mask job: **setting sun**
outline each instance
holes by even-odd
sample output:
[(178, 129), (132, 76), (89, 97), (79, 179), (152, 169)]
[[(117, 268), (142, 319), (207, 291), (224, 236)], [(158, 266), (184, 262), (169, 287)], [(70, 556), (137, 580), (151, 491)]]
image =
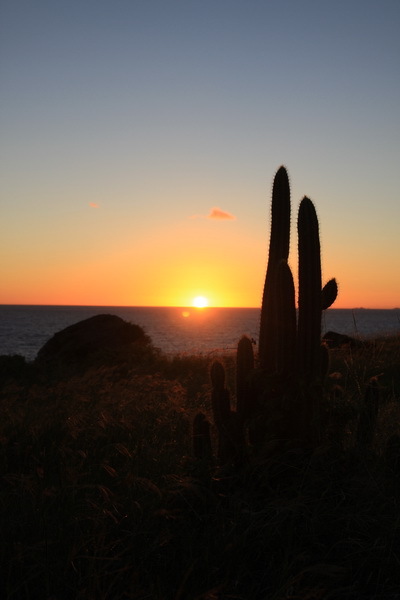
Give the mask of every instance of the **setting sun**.
[(208, 299), (203, 296), (198, 296), (193, 299), (192, 305), (197, 308), (204, 308), (208, 306)]

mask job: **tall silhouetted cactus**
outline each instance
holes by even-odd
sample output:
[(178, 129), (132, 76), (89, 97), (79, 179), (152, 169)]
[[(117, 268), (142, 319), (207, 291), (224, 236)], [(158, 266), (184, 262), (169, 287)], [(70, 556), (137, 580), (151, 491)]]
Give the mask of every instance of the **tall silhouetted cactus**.
[(321, 348), (321, 313), (336, 300), (337, 290), (336, 280), (332, 279), (321, 290), (321, 270), (319, 228), (316, 212), (313, 204), (309, 198), (304, 197), (300, 204), (298, 215), (298, 313), (296, 317), (294, 284), (291, 271), (287, 262), (289, 246), (290, 212), (290, 196), (288, 179), (285, 168), (281, 166), (276, 175), (273, 189), (270, 249), (261, 310), (259, 345), (259, 366), (269, 375), (286, 379), (291, 388), (284, 391), (282, 401), (287, 404), (282, 409), (288, 422), (291, 420), (288, 415), (291, 410), (295, 410), (296, 401), (300, 396), (303, 404), (298, 420), (299, 424), (299, 438), (309, 437), (307, 428), (315, 428), (319, 410), (320, 396), (318, 387), (321, 382), (328, 363), (325, 348)]
[(318, 442), (319, 413), (322, 391), (322, 380), (328, 368), (327, 348), (321, 346), (321, 314), (335, 301), (337, 294), (337, 282), (332, 278), (321, 290), (321, 269), (319, 227), (315, 208), (310, 199), (304, 197), (300, 204), (298, 216), (298, 311), (296, 311), (295, 290), (292, 273), (288, 263), (290, 236), (290, 195), (289, 180), (286, 170), (282, 165), (277, 172), (273, 183), (269, 254), (262, 301), (260, 324), (258, 362), (255, 366), (251, 341), (244, 336), (239, 342), (237, 352), (236, 411), (232, 410), (229, 392), (225, 387), (225, 374), (222, 364), (216, 361), (211, 370), (213, 414), (219, 437), (218, 457), (221, 464), (242, 462), (245, 455), (245, 439), (248, 439), (256, 452), (265, 447), (267, 438), (294, 439), (308, 444)]
[(299, 264), (298, 275), (299, 280), (298, 303), (297, 369), (297, 373), (300, 380), (307, 384), (320, 377), (321, 345), (321, 274), (319, 228), (317, 216), (312, 202), (305, 196), (300, 205), (298, 216), (298, 260)]
[(282, 165), (277, 172), (273, 183), (271, 213), (271, 228), (267, 269), (263, 293), (260, 323), (259, 350), (259, 360), (261, 368), (270, 371), (274, 371), (274, 346), (280, 336), (281, 321), (277, 319), (277, 311), (279, 307), (278, 298), (274, 292), (276, 285), (277, 273), (280, 261), (288, 261), (290, 240), (290, 191), (288, 175), (286, 170)]
[(318, 418), (321, 389), (320, 385), (328, 367), (327, 349), (321, 346), (321, 315), (335, 300), (338, 292), (336, 280), (332, 278), (321, 290), (321, 269), (319, 227), (316, 212), (313, 204), (309, 198), (304, 197), (300, 204), (297, 223), (298, 237), (298, 312), (296, 316), (294, 283), (288, 262), (290, 219), (290, 194), (288, 177), (284, 167), (280, 167), (276, 174), (273, 188), (271, 232), (268, 263), (263, 295), (260, 324), (259, 347), (259, 365), (268, 375), (286, 379), (288, 384), (284, 390), (282, 401), (290, 405), (282, 407), (287, 418), (300, 396), (303, 404), (299, 417), (300, 437), (307, 436), (306, 430), (311, 427), (315, 428)]
[(259, 347), (259, 365), (268, 373), (293, 373), (295, 362), (297, 366), (297, 375), (305, 384), (320, 376), (321, 370), (320, 340), (321, 336), (321, 311), (329, 307), (336, 300), (337, 286), (335, 279), (331, 279), (321, 291), (321, 278), (320, 247), (318, 221), (313, 203), (306, 197), (301, 201), (298, 217), (299, 286), (298, 301), (298, 322), (296, 335), (296, 319), (293, 278), (287, 262), (289, 250), (290, 216), (290, 195), (289, 182), (286, 170), (282, 165), (276, 174), (272, 193), (271, 230), (268, 264), (264, 287), (260, 324)]

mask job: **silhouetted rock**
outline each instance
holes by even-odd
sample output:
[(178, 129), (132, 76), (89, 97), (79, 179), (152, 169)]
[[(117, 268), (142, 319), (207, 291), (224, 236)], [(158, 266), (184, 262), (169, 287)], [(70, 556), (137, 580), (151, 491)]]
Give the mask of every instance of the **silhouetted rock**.
[(152, 351), (151, 340), (140, 326), (126, 322), (118, 316), (106, 314), (100, 314), (84, 320), (68, 327), (57, 333), (39, 350), (35, 363), (38, 367), (42, 367), (55, 374), (62, 374), (66, 371), (82, 372), (91, 367), (114, 364), (129, 361), (135, 358), (139, 360)]
[(351, 337), (347, 335), (332, 331), (327, 331), (324, 335), (322, 339), (325, 344), (330, 348), (335, 348), (340, 347), (344, 345), (348, 345), (353, 347), (362, 345), (361, 341)]

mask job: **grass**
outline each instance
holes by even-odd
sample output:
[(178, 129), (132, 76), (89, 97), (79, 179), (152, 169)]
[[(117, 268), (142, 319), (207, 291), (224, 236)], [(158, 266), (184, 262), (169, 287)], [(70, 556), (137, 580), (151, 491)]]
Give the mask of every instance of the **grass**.
[[(259, 463), (234, 476), (217, 472), (207, 478), (191, 456), (191, 429), (193, 417), (200, 409), (211, 417), (208, 375), (211, 358), (147, 356), (144, 361), (94, 369), (83, 374), (54, 380), (29, 372), (18, 378), (18, 363), (11, 378), (4, 378), (0, 394), (1, 535), (2, 599), (182, 600), (248, 600), (397, 599), (400, 586), (400, 457), (393, 435), (400, 435), (400, 337), (370, 340), (356, 348), (342, 348), (331, 351), (331, 364), (326, 393), (336, 425), (334, 443), (325, 443), (312, 454), (294, 449)], [(356, 447), (356, 425), (367, 381), (376, 376), (380, 390), (380, 410), (372, 448), (360, 452)], [(225, 357), (229, 380), (233, 369), (232, 357)]]

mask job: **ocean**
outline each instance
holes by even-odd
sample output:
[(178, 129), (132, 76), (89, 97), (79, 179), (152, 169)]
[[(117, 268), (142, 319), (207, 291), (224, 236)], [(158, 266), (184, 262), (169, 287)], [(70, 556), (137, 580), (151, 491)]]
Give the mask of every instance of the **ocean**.
[[(114, 314), (130, 322), (140, 325), (151, 338), (154, 345), (167, 354), (206, 354), (234, 350), (241, 336), (245, 334), (257, 341), (260, 310), (255, 308), (208, 308), (204, 309), (167, 307), (113, 307), (1, 305), (0, 310), (0, 355), (9, 354), (19, 354), (32, 361), (44, 343), (57, 332), (70, 325), (97, 314)], [(323, 315), (322, 327), (323, 331), (333, 330), (345, 334), (364, 337), (390, 334), (400, 331), (400, 309), (385, 310), (373, 309), (328, 309)]]

